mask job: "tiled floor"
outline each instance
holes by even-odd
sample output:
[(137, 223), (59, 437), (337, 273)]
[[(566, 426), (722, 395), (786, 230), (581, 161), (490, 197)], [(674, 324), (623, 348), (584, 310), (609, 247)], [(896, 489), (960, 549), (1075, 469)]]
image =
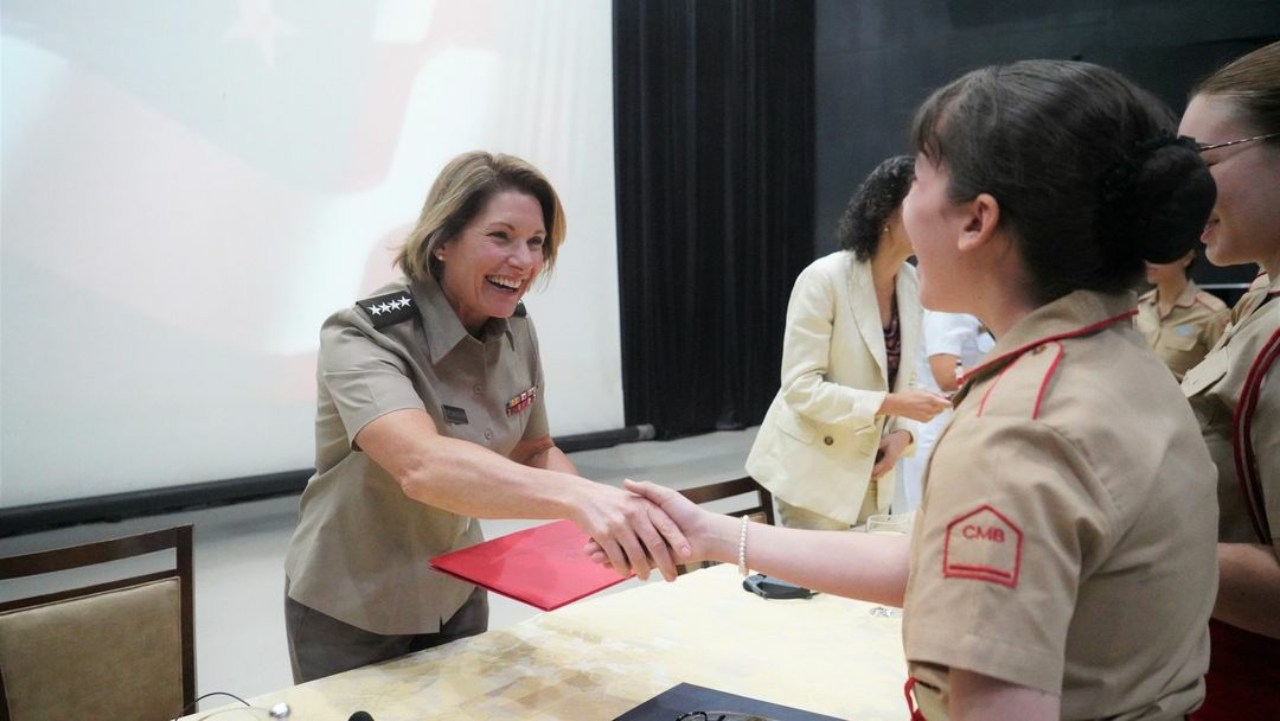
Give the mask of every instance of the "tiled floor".
[[(225, 691), (248, 697), (292, 684), (284, 635), (282, 592), (284, 551), (297, 520), (297, 496), (291, 496), (241, 504), (129, 520), (116, 523), (93, 524), (0, 539), (0, 555), (57, 547), (187, 523), (195, 524), (196, 629), (198, 693)], [(607, 449), (575, 453), (571, 456), (583, 476), (616, 485), (625, 477), (651, 480), (678, 488), (741, 476), (755, 428), (746, 431), (717, 433), (685, 439), (624, 444)], [(491, 628), (511, 624), (538, 613), (534, 608), (491, 594)], [(531, 526), (539, 521), (483, 521), (487, 538)], [(39, 584), (12, 582), (0, 591), (0, 600), (39, 591)], [(633, 580), (610, 589), (616, 591), (640, 582)]]

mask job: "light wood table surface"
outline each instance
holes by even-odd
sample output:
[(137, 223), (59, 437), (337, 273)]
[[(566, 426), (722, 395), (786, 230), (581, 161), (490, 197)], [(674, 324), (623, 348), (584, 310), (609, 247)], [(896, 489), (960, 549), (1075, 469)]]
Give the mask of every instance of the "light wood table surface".
[[(364, 710), (376, 721), (418, 721), (431, 718), (458, 721), (543, 720), (608, 721), (682, 681), (857, 721), (901, 721), (909, 717), (902, 690), (906, 677), (899, 620), (872, 614), (873, 605), (823, 594), (804, 600), (767, 600), (744, 591), (735, 567), (723, 565), (688, 573), (672, 583), (655, 580), (618, 593), (587, 599), (500, 629), (384, 663), (358, 669), (250, 699), (254, 706), (265, 709), (283, 700), (291, 706), (290, 721), (347, 720), (355, 711)], [(235, 721), (234, 715), (217, 714), (212, 721)], [(209, 716), (208, 710), (186, 717), (193, 720)]]

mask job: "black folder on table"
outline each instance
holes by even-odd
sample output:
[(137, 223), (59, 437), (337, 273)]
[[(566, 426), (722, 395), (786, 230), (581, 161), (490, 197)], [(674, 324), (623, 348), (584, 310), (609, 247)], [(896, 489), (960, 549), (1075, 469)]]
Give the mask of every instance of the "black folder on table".
[(773, 721), (841, 721), (835, 717), (768, 702), (687, 683), (681, 683), (654, 697), (618, 717), (613, 721), (672, 721), (682, 715), (697, 711), (726, 711), (761, 716)]

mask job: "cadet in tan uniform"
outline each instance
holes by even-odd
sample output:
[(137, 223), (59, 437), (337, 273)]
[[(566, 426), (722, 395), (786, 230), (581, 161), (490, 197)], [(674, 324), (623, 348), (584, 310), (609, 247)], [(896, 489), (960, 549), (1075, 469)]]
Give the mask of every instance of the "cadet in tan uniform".
[(615, 561), (647, 576), (651, 565), (674, 578), (674, 564), (667, 549), (685, 545), (676, 527), (655, 506), (628, 492), (578, 477), (571, 461), (551, 442), (545, 407), (544, 382), (535, 329), (520, 300), (543, 268), (552, 264), (565, 232), (564, 214), (555, 191), (541, 173), (518, 158), (473, 151), (448, 163), (430, 190), (417, 226), (399, 253), (398, 263), (406, 278), (331, 316), (323, 325), (319, 355), (316, 471), (301, 498), (301, 516), (286, 556), (286, 621), (295, 681), (301, 682), (483, 632), (489, 613), (484, 591), (428, 568), (430, 557), (480, 541), (478, 518), (570, 518), (609, 550)]
[(1146, 263), (1146, 280), (1156, 286), (1140, 296), (1134, 323), (1158, 356), (1180, 382), (1188, 369), (1200, 362), (1221, 336), (1227, 320), (1227, 306), (1221, 299), (1200, 289), (1189, 277), (1189, 270), (1195, 258), (1194, 250), (1174, 262), (1165, 264)]
[[(1213, 472), (1188, 410), (1169, 401), (1168, 382), (1128, 326), (1131, 309), (1125, 297), (1079, 290), (1034, 311), (1001, 337), (988, 362), (970, 373), (957, 401), (956, 418), (935, 451), (927, 480), (926, 509), (907, 591), (905, 643), (922, 708), (944, 708), (956, 667), (1061, 696), (1061, 719), (1106, 718), (1126, 710), (1136, 718), (1179, 718), (1200, 701), (1208, 652), (1205, 626), (1216, 576), (1212, 547), (1213, 524), (1202, 511), (1215, 500), (1203, 474)], [(1144, 429), (1140, 438), (1132, 437), (1129, 423)], [(963, 609), (964, 621), (957, 622), (954, 610)]]
[(1202, 236), (1208, 260), (1216, 265), (1257, 263), (1263, 271), (1232, 310), (1231, 321), (1217, 347), (1183, 379), (1183, 389), (1195, 411), (1216, 464), (1221, 517), (1219, 546), (1220, 589), (1211, 629), (1213, 651), (1205, 706), (1192, 717), (1199, 721), (1252, 718), (1280, 719), (1280, 361), (1280, 158), (1280, 43), (1272, 43), (1227, 64), (1194, 89), (1179, 131), (1196, 139), (1217, 183), (1218, 198)]
[(1177, 385), (1132, 327), (1132, 288), (1146, 260), (1168, 263), (1192, 248), (1215, 197), (1213, 183), (1192, 142), (1173, 137), (1173, 115), (1158, 101), (1111, 70), (1070, 61), (1026, 61), (974, 71), (936, 92), (917, 113), (912, 132), (917, 179), (904, 204), (904, 220), (917, 254), (922, 303), (929, 309), (975, 314), (999, 339), (985, 364), (967, 374), (957, 396), (955, 417), (934, 448), (912, 538), (777, 528), (708, 513), (667, 489), (647, 484), (629, 485), (661, 505), (685, 532), (696, 556), (731, 561), (817, 589), (883, 603), (905, 603), (904, 638), (919, 719), (1047, 720), (1052, 719), (1181, 719), (1200, 703), (1209, 650), (1207, 623), (1216, 592), (1215, 522), (1204, 510), (1215, 506), (1211, 460)]

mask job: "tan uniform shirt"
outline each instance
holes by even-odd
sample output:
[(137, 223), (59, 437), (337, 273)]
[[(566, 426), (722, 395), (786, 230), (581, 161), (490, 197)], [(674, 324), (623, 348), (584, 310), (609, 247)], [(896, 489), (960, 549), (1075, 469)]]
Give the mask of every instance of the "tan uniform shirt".
[[(1203, 361), (1186, 375), (1181, 385), (1201, 424), (1204, 439), (1216, 464), (1221, 518), (1220, 541), (1259, 543), (1237, 474), (1231, 437), (1237, 402), (1254, 361), (1271, 336), (1280, 328), (1280, 276), (1273, 280), (1262, 274), (1232, 310), (1231, 321), (1219, 343)], [(1262, 380), (1261, 394), (1250, 420), (1249, 430), (1261, 484), (1259, 506), (1263, 510), (1273, 539), (1280, 537), (1280, 363), (1276, 363)]]
[(519, 441), (549, 436), (542, 391), (543, 377), (533, 323), (519, 311), (511, 319), (490, 319), (480, 340), (468, 334), (433, 279), (413, 286), (403, 280), (384, 287), (376, 297), (335, 313), (322, 326), (317, 376), (316, 471), (302, 495), (300, 520), (285, 558), (292, 599), (361, 629), (382, 634), (434, 633), (464, 603), (474, 587), (428, 568), (430, 557), (482, 540), (478, 522), (410, 499), (387, 473), (354, 445), (357, 433), (373, 419), (397, 409), (425, 409), (443, 435), (476, 443), (507, 456)]
[(1228, 309), (1224, 301), (1200, 289), (1190, 280), (1167, 314), (1161, 318), (1155, 288), (1140, 296), (1134, 321), (1135, 327), (1146, 336), (1147, 342), (1180, 382), (1186, 372), (1200, 362), (1221, 336), (1228, 319)]
[(945, 718), (948, 668), (962, 669), (1061, 696), (1062, 719), (1179, 719), (1202, 700), (1209, 648), (1208, 623), (1217, 587), (1213, 470), (1194, 418), (1173, 380), (1131, 327), (1132, 297), (1078, 291), (1034, 311), (1003, 337), (957, 395), (956, 416), (935, 447), (917, 520), (904, 617), (905, 650), (918, 695), (930, 721)]

